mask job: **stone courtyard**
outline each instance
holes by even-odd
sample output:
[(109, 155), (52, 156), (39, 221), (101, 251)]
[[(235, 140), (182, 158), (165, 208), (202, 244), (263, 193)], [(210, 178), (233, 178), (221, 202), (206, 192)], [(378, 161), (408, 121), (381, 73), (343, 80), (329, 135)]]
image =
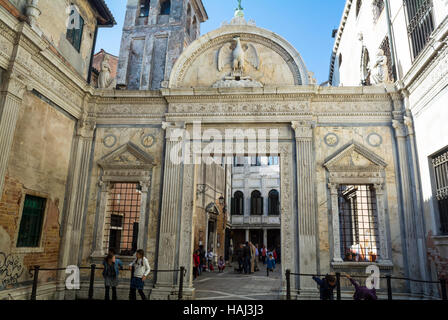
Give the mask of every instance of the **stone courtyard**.
[(234, 271), (233, 267), (226, 269), (224, 273), (212, 272), (204, 272), (193, 282), (196, 289), (196, 300), (279, 300), (281, 291), (281, 269), (279, 265), (275, 271), (267, 276), (265, 267), (261, 267), (261, 270), (250, 275), (241, 274)]

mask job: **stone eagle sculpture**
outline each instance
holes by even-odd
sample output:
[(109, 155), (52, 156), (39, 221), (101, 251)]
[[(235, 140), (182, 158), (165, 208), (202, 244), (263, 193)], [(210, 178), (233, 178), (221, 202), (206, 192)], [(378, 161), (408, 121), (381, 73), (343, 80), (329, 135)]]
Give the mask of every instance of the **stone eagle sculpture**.
[(230, 64), (234, 73), (237, 72), (241, 74), (245, 69), (247, 63), (253, 67), (258, 70), (260, 66), (260, 60), (256, 48), (251, 44), (242, 44), (240, 37), (234, 37), (235, 42), (230, 44), (224, 44), (218, 51), (218, 71), (223, 71), (226, 65)]

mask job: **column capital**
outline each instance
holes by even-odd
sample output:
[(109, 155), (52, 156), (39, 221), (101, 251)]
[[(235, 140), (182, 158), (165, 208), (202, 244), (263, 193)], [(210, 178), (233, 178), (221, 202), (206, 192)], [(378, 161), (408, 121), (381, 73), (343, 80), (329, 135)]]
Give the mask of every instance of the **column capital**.
[(139, 183), (142, 188), (142, 190), (141, 191), (146, 193), (148, 192), (151, 185), (151, 181), (149, 180), (147, 181), (140, 181)]
[(377, 195), (380, 194), (382, 194), (384, 191), (384, 183), (376, 183), (375, 185), (374, 183), (374, 188)]
[(395, 130), (396, 137), (401, 138), (407, 137), (406, 136), (406, 127), (403, 122), (402, 120), (392, 120), (392, 125)]
[(27, 88), (24, 77), (20, 75), (14, 73), (10, 75), (9, 79), (6, 80), (7, 82), (5, 86), (5, 91), (10, 94), (11, 94), (17, 98), (17, 99), (22, 100), (24, 94)]
[(313, 135), (313, 128), (315, 127), (315, 123), (314, 121), (306, 120), (300, 120), (298, 121), (293, 121), (291, 122), (291, 126), (295, 132), (296, 138), (297, 140), (302, 139), (311, 140)]
[(96, 127), (96, 119), (90, 115), (86, 112), (84, 112), (81, 117), (82, 118), (78, 119), (77, 126), (77, 135), (84, 138), (88, 138), (92, 139), (93, 137), (94, 131)]
[(406, 125), (409, 135), (413, 135), (414, 133), (413, 122), (412, 118), (408, 116), (404, 116), (404, 124)]
[(162, 129), (166, 131), (166, 139), (171, 139), (178, 140), (179, 138), (183, 139), (184, 135), (179, 133), (185, 131), (186, 127), (186, 126), (185, 122), (162, 122)]
[(337, 194), (338, 192), (338, 184), (330, 182), (330, 183), (327, 184), (328, 187), (332, 195), (333, 194)]

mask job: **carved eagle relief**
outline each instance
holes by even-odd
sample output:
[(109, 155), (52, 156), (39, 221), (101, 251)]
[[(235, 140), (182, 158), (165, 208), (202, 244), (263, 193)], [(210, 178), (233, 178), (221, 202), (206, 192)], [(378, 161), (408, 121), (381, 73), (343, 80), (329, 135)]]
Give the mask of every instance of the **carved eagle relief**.
[(226, 65), (230, 64), (233, 71), (236, 72), (238, 71), (241, 72), (245, 71), (246, 63), (258, 70), (260, 66), (260, 60), (256, 49), (253, 44), (242, 44), (240, 37), (235, 37), (233, 42), (224, 44), (218, 51), (218, 71), (223, 71)]

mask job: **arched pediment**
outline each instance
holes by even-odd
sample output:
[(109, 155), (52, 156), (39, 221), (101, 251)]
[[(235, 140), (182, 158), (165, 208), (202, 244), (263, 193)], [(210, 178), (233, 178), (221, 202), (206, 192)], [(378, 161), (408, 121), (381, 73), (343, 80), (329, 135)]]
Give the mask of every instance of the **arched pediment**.
[[(199, 38), (186, 48), (173, 67), (169, 83), (169, 88), (212, 87), (254, 87), (300, 85), (308, 84), (308, 73), (300, 55), (291, 44), (277, 34), (250, 24), (231, 24), (226, 25)], [(235, 48), (239, 48), (243, 58), (235, 62), (235, 56), (242, 56), (236, 54)], [(237, 70), (241, 63), (244, 65), (242, 70)]]

